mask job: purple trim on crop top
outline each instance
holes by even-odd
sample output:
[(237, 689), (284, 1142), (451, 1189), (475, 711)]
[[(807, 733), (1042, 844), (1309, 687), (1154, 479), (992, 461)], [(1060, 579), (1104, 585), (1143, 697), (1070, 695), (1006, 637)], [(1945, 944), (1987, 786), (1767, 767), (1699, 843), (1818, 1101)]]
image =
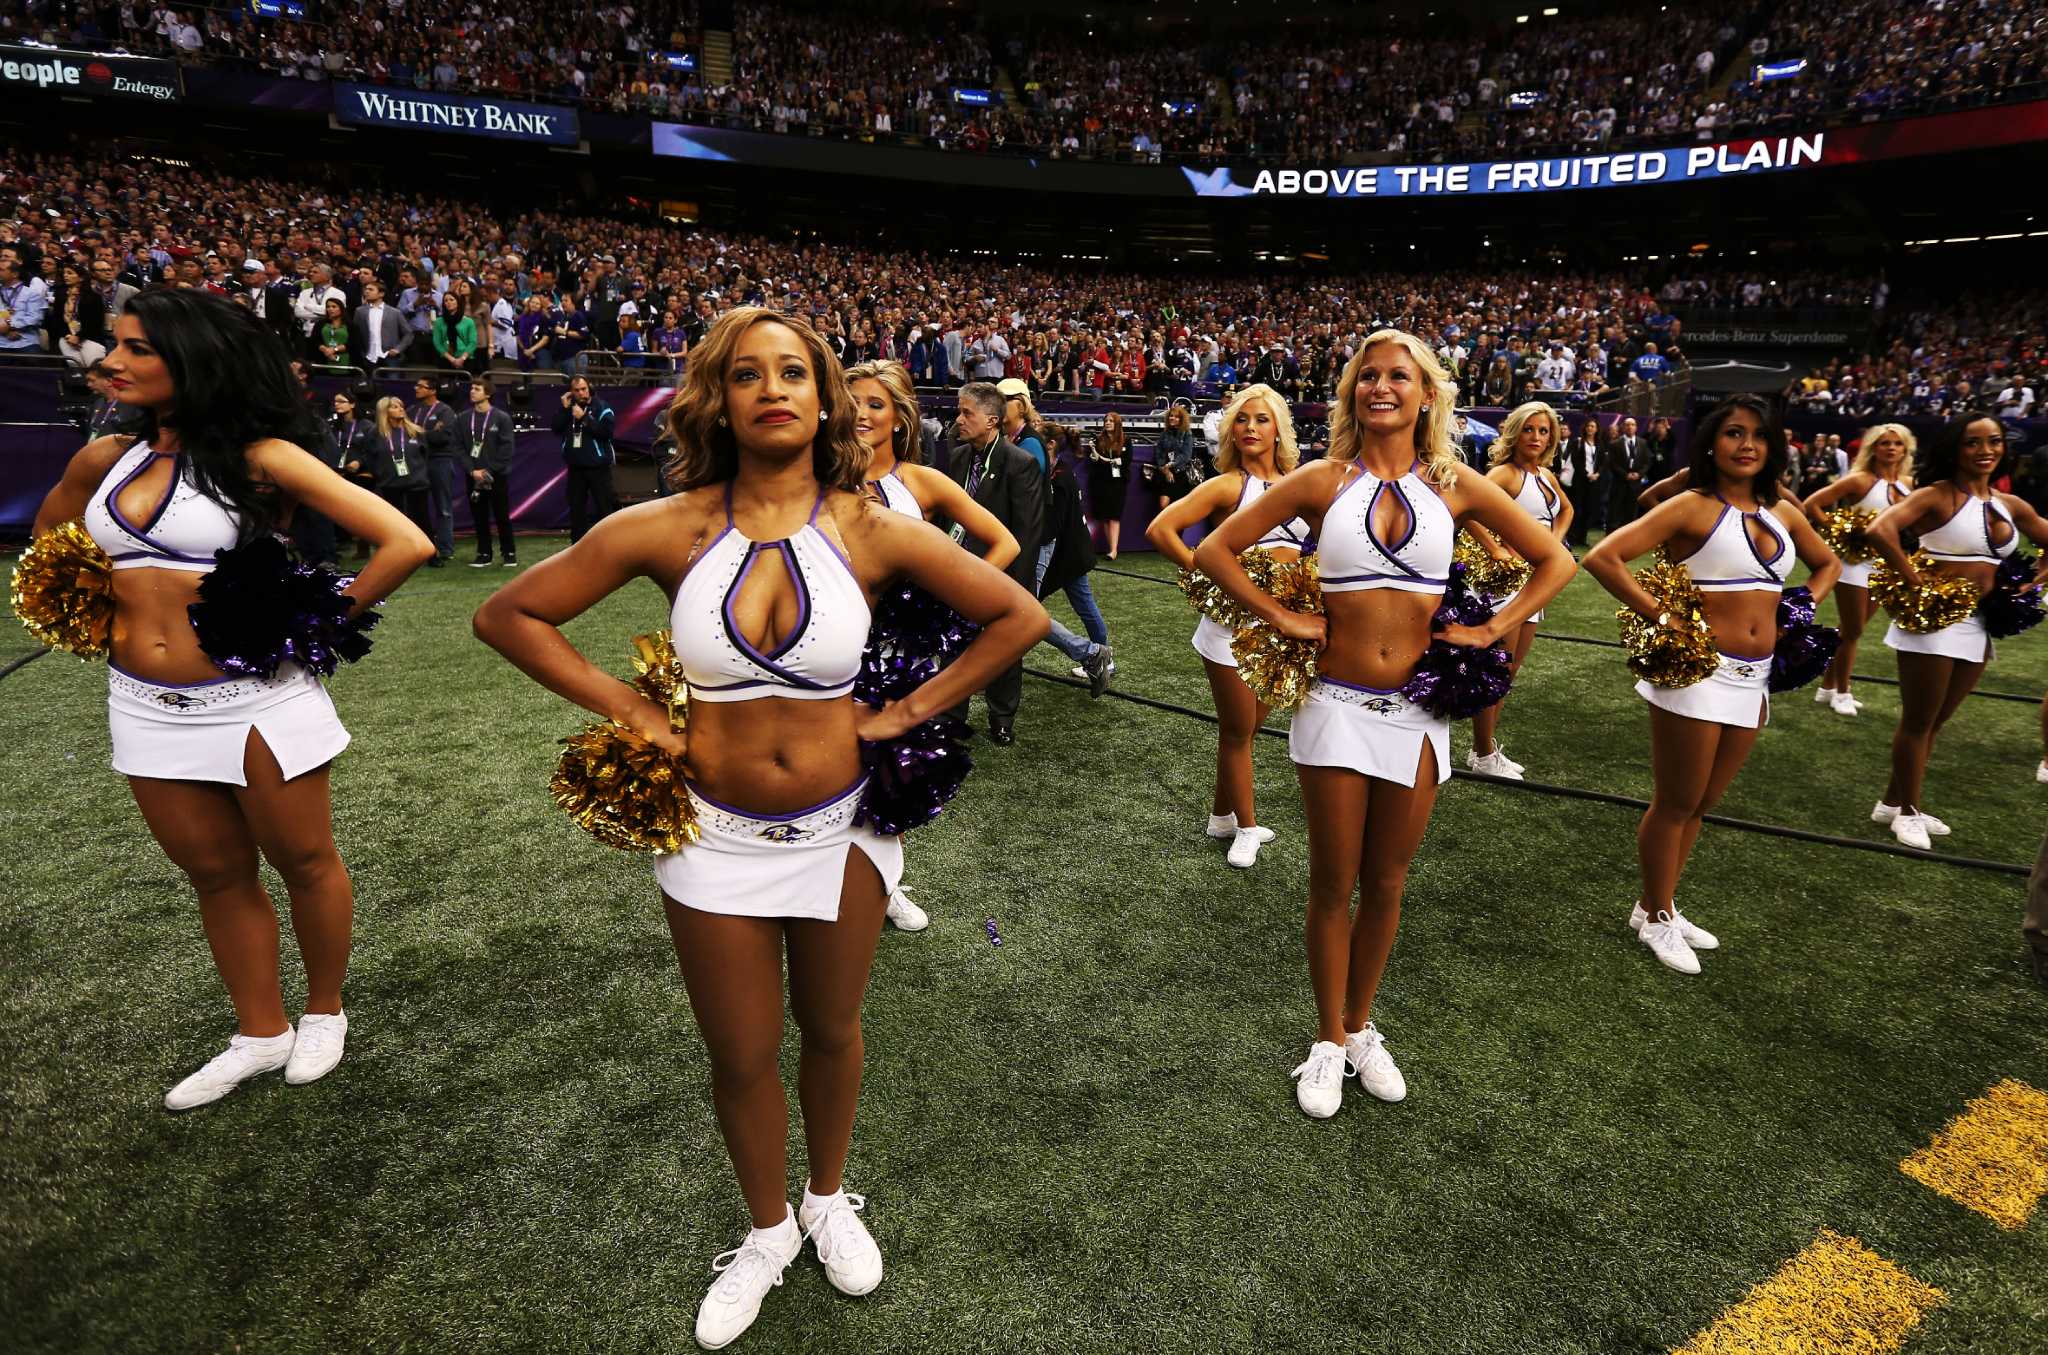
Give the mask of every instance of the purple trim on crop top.
[[(755, 542), (745, 537), (750, 546), (744, 562), (726, 591), (721, 608), (721, 617), (727, 637), (741, 654), (774, 676), (774, 680), (752, 679), (724, 685), (690, 684), (700, 692), (728, 692), (755, 686), (783, 685), (816, 692), (831, 692), (852, 683), (826, 684), (798, 675), (776, 662), (796, 645), (807, 630), (812, 614), (811, 593), (788, 537), (772, 542)], [(797, 590), (800, 608), (799, 617), (787, 635), (771, 652), (764, 654), (743, 636), (732, 610), (745, 578), (763, 552), (772, 549), (780, 553), (786, 572)], [(737, 529), (732, 517), (732, 488), (729, 481), (725, 490), (727, 524), (713, 545)], [(823, 491), (807, 525), (815, 529), (816, 514), (823, 500)], [(851, 566), (834, 546), (833, 552), (852, 573)]]
[[(1776, 532), (1772, 533), (1778, 549), (1769, 559), (1765, 559), (1757, 547), (1745, 524), (1738, 521), (1738, 532), (1750, 553), (1765, 572), (1759, 576), (1718, 579), (1696, 579), (1695, 583), (1702, 586), (1753, 583), (1782, 587), (1784, 580), (1773, 570), (1773, 565), (1785, 555), (1787, 548), (1787, 537)], [(1704, 551), (1730, 512), (1737, 512), (1740, 518), (1755, 517), (1764, 518), (1764, 509), (1752, 514), (1737, 509), (1723, 498), (1721, 512), (1700, 547), (1680, 563), (1688, 563)]]
[(706, 794), (693, 782), (685, 782), (690, 793), (717, 809), (756, 821), (776, 823), (792, 821), (835, 806), (862, 789), (868, 780), (868, 775), (864, 773), (845, 789), (814, 805), (782, 814), (766, 814), (725, 803)]
[[(110, 563), (134, 559), (164, 559), (190, 563), (212, 564), (215, 557), (187, 555), (167, 548), (150, 537), (148, 532), (157, 525), (173, 500), (183, 480), (184, 468), (184, 453), (166, 454), (153, 451), (105, 495), (103, 504), (111, 520), (132, 538), (142, 542), (153, 549), (124, 552), (110, 556)], [(174, 460), (173, 474), (163, 497), (144, 526), (139, 528), (127, 519), (118, 506), (118, 495), (158, 460), (170, 455)]]
[(1337, 679), (1318, 673), (1314, 680), (1346, 689), (1376, 695), (1398, 695), (1402, 693), (1402, 688), (1381, 689)]

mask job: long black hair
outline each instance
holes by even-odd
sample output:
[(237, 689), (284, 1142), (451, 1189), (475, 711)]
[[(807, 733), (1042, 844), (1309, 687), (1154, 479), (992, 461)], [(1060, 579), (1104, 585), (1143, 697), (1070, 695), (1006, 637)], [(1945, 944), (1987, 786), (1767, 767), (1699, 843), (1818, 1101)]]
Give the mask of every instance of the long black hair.
[(135, 316), (149, 344), (166, 364), (174, 389), (170, 409), (161, 415), (149, 410), (139, 431), (144, 440), (154, 441), (162, 425), (174, 429), (198, 491), (239, 515), (243, 542), (276, 529), (282, 505), (276, 491), (251, 479), (246, 460), (247, 448), (265, 439), (278, 439), (308, 449), (322, 445), (324, 430), (305, 402), (304, 387), (292, 370), (284, 344), (249, 310), (201, 290), (157, 289), (140, 293), (130, 301), (126, 313)]
[(1766, 450), (1765, 460), (1751, 484), (1760, 506), (1774, 505), (1781, 496), (1783, 478), (1789, 462), (1788, 440), (1775, 403), (1753, 393), (1737, 393), (1717, 404), (1701, 419), (1690, 440), (1687, 488), (1717, 493), (1720, 478), (1713, 458), (1714, 444), (1724, 424), (1737, 410), (1747, 411), (1757, 419)]
[(2012, 436), (1998, 415), (1987, 410), (1971, 409), (1963, 411), (1940, 428), (1931, 438), (1916, 467), (1916, 484), (1929, 485), (1952, 479), (1957, 475), (1962, 442), (1969, 426), (1980, 421), (1990, 422), (2006, 432), (2007, 451), (1999, 466), (1992, 471), (1991, 479), (1995, 479), (2009, 467), (2012, 455)]

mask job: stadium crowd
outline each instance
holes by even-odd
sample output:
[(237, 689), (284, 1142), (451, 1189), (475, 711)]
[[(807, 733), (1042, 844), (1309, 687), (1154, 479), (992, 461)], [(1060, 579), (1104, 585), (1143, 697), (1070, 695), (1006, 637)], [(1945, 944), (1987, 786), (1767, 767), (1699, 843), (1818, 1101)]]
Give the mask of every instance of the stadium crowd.
[[(715, 82), (677, 59), (702, 57), (701, 15), (693, 0), (622, 4), (425, 0), (327, 25), (256, 16), (252, 9), (70, 0), (25, 0), (0, 17), (0, 37), (173, 55), (184, 62), (228, 62), (300, 79), (351, 79), (447, 91), (491, 91), (664, 117), (791, 133), (918, 140), (947, 149), (1180, 162), (1253, 156), (1309, 162), (1583, 152), (1614, 145), (1724, 137), (1754, 127), (1962, 106), (2039, 94), (2048, 73), (2048, 0), (1854, 0), (1844, 5), (1703, 0), (1681, 7), (1452, 27), (1387, 19), (1308, 21), (1213, 40), (1183, 29), (1140, 37), (1022, 21), (1015, 31), (978, 30), (950, 4), (881, 12), (762, 0), (735, 6), (731, 79)], [(1757, 80), (1760, 62), (1806, 62), (1782, 78)]]
[[(1476, 404), (1511, 405), (1533, 394), (1580, 406), (1632, 381), (1660, 382), (1684, 364), (1682, 310), (1691, 305), (1779, 312), (1808, 306), (1885, 308), (1890, 293), (1882, 278), (1690, 265), (1585, 271), (1559, 268), (1318, 275), (1131, 274), (1024, 259), (997, 268), (967, 255), (891, 252), (561, 211), (492, 212), (485, 204), (227, 173), (136, 157), (85, 158), (0, 151), (0, 186), (12, 208), (0, 225), (0, 352), (57, 354), (85, 368), (108, 341), (111, 321), (135, 290), (160, 285), (209, 288), (252, 306), (312, 367), (433, 367), (675, 372), (716, 315), (737, 304), (769, 304), (809, 314), (847, 361), (899, 357), (925, 385), (1017, 376), (1039, 390), (1130, 395), (1217, 393), (1260, 380), (1304, 402), (1322, 399), (1363, 334), (1386, 324), (1434, 342)], [(1869, 357), (1840, 356), (1803, 400), (1847, 413), (1940, 413), (2013, 380), (2029, 385), (2047, 353), (2040, 293), (2006, 293), (1908, 313)]]

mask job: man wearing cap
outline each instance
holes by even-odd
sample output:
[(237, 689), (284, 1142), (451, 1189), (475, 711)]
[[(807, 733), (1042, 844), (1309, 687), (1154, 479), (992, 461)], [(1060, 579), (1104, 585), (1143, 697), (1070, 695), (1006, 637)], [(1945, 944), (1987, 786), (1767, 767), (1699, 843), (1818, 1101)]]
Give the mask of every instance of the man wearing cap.
[(1562, 344), (1553, 341), (1548, 345), (1547, 356), (1535, 364), (1535, 382), (1537, 390), (1546, 394), (1560, 394), (1569, 388), (1574, 376), (1573, 363), (1564, 356)]
[(272, 289), (264, 263), (252, 257), (244, 259), (241, 266), (241, 287), (253, 314), (289, 346), (295, 319), (290, 300), (283, 295), (281, 289)]

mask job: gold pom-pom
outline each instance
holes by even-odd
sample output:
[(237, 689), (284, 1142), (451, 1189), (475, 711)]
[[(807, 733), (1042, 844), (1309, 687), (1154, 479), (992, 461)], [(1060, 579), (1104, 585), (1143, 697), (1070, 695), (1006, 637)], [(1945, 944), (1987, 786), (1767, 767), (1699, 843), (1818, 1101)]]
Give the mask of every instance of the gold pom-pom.
[(1684, 564), (1674, 564), (1661, 552), (1651, 565), (1634, 572), (1635, 581), (1658, 602), (1663, 619), (1654, 622), (1626, 606), (1616, 612), (1629, 669), (1639, 678), (1659, 688), (1680, 689), (1704, 680), (1718, 669), (1720, 656), (1704, 612), (1704, 599)]
[[(1199, 569), (1188, 567), (1179, 571), (1176, 584), (1200, 614), (1232, 631), (1254, 620), (1253, 614)], [(1255, 588), (1271, 594), (1278, 571), (1284, 567), (1268, 548), (1254, 545), (1239, 555), (1237, 559)]]
[[(1261, 702), (1276, 710), (1289, 710), (1301, 705), (1317, 675), (1318, 646), (1312, 641), (1289, 638), (1259, 619), (1252, 618), (1238, 628), (1231, 641), (1232, 656), (1237, 660), (1239, 677)], [(1287, 611), (1322, 615), (1324, 608), (1317, 557), (1310, 555), (1277, 567), (1270, 593)]]
[(1491, 598), (1502, 598), (1517, 592), (1533, 578), (1534, 565), (1517, 557), (1502, 561), (1486, 550), (1469, 531), (1460, 531), (1454, 541), (1454, 562), (1466, 565), (1468, 585), (1475, 591)]
[(1880, 562), (1872, 571), (1869, 585), (1871, 594), (1903, 631), (1915, 634), (1929, 634), (1966, 619), (1976, 610), (1980, 599), (1976, 585), (1964, 576), (1936, 574), (1934, 559), (1925, 552), (1916, 552), (1909, 561), (1922, 582), (1918, 588), (1911, 587), (1888, 563)]
[(1878, 515), (1874, 510), (1845, 505), (1837, 507), (1824, 514), (1818, 532), (1821, 538), (1844, 564), (1866, 563), (1876, 557), (1876, 552), (1864, 533)]
[(30, 633), (42, 644), (72, 652), (82, 658), (101, 658), (109, 652), (114, 609), (111, 560), (92, 539), (80, 520), (73, 519), (36, 537), (22, 554), (12, 577), (11, 598), (13, 609)]
[[(596, 722), (563, 740), (565, 747), (549, 786), (554, 800), (574, 822), (605, 845), (627, 851), (669, 853), (697, 840), (698, 831), (681, 761), (615, 721)], [(668, 630), (635, 637), (636, 690), (667, 707), (673, 728), (685, 728), (687, 694)]]

